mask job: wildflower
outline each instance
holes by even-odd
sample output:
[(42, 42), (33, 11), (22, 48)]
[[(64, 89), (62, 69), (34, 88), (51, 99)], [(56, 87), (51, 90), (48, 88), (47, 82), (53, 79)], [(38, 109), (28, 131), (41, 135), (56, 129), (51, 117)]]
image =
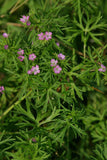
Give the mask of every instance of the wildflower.
[(101, 63), (101, 68), (97, 69), (99, 70), (97, 71), (104, 72), (106, 71), (106, 67), (102, 64)]
[(37, 64), (36, 66), (32, 66), (31, 70), (34, 74), (35, 75), (38, 73), (40, 73), (39, 66)]
[(47, 40), (52, 39), (52, 32), (45, 32), (45, 39)]
[(59, 48), (60, 45), (58, 41), (56, 44)]
[(6, 45), (5, 44), (4, 49), (8, 49), (8, 45)]
[(21, 61), (25, 60), (24, 59), (24, 56), (20, 56), (17, 58)]
[(56, 74), (59, 74), (61, 72), (62, 68), (58, 65), (54, 68), (53, 69)]
[(27, 73), (29, 74), (32, 74), (32, 71), (30, 70), (29, 69)]
[(51, 65), (52, 67), (57, 65), (58, 61), (54, 59), (51, 59)]
[(32, 138), (32, 142), (35, 142), (36, 144), (36, 139), (34, 138)]
[(27, 16), (23, 15), (21, 19), (20, 17), (20, 21), (23, 23), (25, 23), (29, 26), (31, 23), (29, 20), (29, 16)]
[(24, 54), (24, 50), (20, 48), (19, 47), (19, 51), (17, 52), (19, 55), (23, 55)]
[(30, 60), (34, 61), (36, 57), (37, 56), (33, 53), (29, 55), (29, 60)]
[(4, 86), (0, 86), (0, 93), (4, 94), (3, 93), (4, 89)]
[(5, 33), (3, 33), (3, 37), (8, 38), (9, 34)]
[(59, 55), (58, 53), (58, 58), (62, 60), (66, 59), (65, 58), (65, 54), (64, 56), (61, 52)]
[(39, 40), (44, 40), (45, 37), (43, 33), (41, 32), (42, 33), (38, 34)]
[(27, 26), (31, 25), (31, 22), (29, 21), (25, 24), (27, 24)]

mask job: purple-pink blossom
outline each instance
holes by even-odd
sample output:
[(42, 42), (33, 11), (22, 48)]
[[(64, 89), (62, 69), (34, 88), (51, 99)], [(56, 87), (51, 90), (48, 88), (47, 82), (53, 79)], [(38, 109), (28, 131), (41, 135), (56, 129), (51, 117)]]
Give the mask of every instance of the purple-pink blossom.
[(58, 61), (54, 59), (51, 59), (51, 65), (52, 67), (57, 65)]
[(25, 60), (24, 59), (24, 56), (20, 56), (17, 58), (21, 61)]
[(31, 70), (34, 74), (35, 75), (39, 73), (40, 73), (39, 66), (37, 64), (36, 66), (32, 66)]
[(99, 70), (97, 71), (104, 72), (106, 71), (106, 67), (102, 64), (101, 63), (101, 68), (97, 69)]
[(34, 61), (36, 57), (37, 56), (33, 53), (29, 55), (29, 60), (30, 60)]
[(3, 33), (3, 37), (8, 38), (9, 34), (5, 33)]
[(4, 89), (4, 86), (0, 86), (0, 93), (4, 94), (3, 93)]
[(5, 44), (4, 49), (8, 49), (8, 45), (6, 45)]
[(54, 68), (53, 67), (54, 73), (59, 74), (61, 72), (62, 68), (58, 65)]
[(30, 70), (29, 69), (27, 73), (29, 74), (32, 74), (32, 71)]
[(45, 32), (45, 35), (42, 31), (39, 35), (38, 33), (39, 40), (43, 40), (46, 39), (47, 40), (52, 39), (52, 32)]
[(21, 19), (20, 17), (20, 21), (23, 23), (25, 23), (29, 26), (31, 23), (29, 20), (29, 16), (27, 16), (23, 15)]
[(27, 26), (31, 25), (31, 23), (32, 22), (28, 21), (26, 22)]
[(24, 54), (24, 50), (20, 48), (19, 47), (19, 51), (17, 52), (19, 55), (23, 55)]
[(58, 53), (58, 58), (62, 60), (66, 59), (65, 58), (65, 54), (64, 56), (61, 52), (59, 55)]
[(42, 31), (39, 35), (38, 33), (39, 40), (44, 40), (45, 36), (43, 32)]
[(58, 41), (56, 44), (59, 48), (60, 45)]
[(36, 143), (37, 142), (35, 138), (32, 138), (32, 142)]
[(52, 39), (52, 32), (45, 32), (45, 39), (47, 40)]

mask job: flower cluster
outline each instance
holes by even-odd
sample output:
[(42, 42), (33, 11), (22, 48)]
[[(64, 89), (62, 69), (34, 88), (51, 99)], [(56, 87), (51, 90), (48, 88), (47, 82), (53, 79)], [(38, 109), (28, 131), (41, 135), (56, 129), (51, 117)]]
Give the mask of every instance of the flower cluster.
[(106, 71), (106, 67), (102, 64), (101, 63), (101, 68), (97, 69), (99, 70), (97, 71), (104, 72)]
[(53, 69), (54, 73), (59, 74), (61, 72), (62, 68), (58, 65), (57, 66), (58, 61), (54, 59), (51, 59), (51, 67), (56, 67), (54, 68)]
[(4, 86), (0, 86), (0, 93), (3, 94), (4, 88)]
[(23, 23), (24, 23), (29, 26), (31, 23), (29, 20), (29, 16), (27, 16), (23, 15), (21, 19), (20, 17), (20, 21)]
[(39, 66), (37, 64), (36, 66), (32, 66), (31, 70), (27, 70), (29, 71), (26, 73), (31, 74), (33, 73), (35, 75), (39, 73), (40, 73)]
[(42, 31), (39, 35), (38, 33), (39, 40), (45, 40), (43, 39), (47, 40), (52, 39), (52, 32), (45, 32), (45, 35)]
[(20, 48), (19, 47), (19, 51), (17, 52), (19, 55), (18, 59), (21, 61), (25, 60), (24, 59), (24, 55), (23, 57), (24, 54), (24, 50)]
[[(6, 38), (8, 38), (9, 34), (5, 33), (3, 33), (3, 37)], [(6, 45), (8, 44), (4, 45), (4, 49), (8, 49), (8, 45)]]
[[(39, 73), (40, 73), (39, 66), (37, 65), (35, 66), (31, 66), (33, 67), (29, 70), (28, 71), (27, 73), (30, 74), (34, 73), (33, 74), (35, 75)], [(34, 61), (36, 59), (36, 55), (33, 53), (29, 55), (29, 60)]]
[[(30, 74), (34, 73), (35, 76), (37, 73), (40, 73), (39, 66), (37, 64), (36, 66), (32, 66), (31, 70), (27, 70), (29, 71), (26, 73)], [(17, 52), (19, 55), (18, 59), (21, 61), (25, 60), (24, 59), (24, 55), (23, 57), (24, 53), (24, 50), (20, 48), (19, 47), (19, 51)], [(37, 56), (33, 53), (29, 55), (29, 60), (34, 61), (36, 57)]]
[[(53, 69), (54, 73), (59, 74), (61, 72), (62, 68), (58, 65), (57, 66), (58, 60), (52, 59), (51, 60), (51, 67), (55, 67)], [(58, 57), (60, 60), (64, 60), (65, 58), (65, 54), (64, 56), (61, 52), (59, 55), (58, 53)]]
[(58, 65), (57, 66), (58, 61), (54, 59), (51, 59), (51, 67), (56, 67), (54, 68), (53, 69), (54, 73), (59, 74), (61, 72), (62, 68)]

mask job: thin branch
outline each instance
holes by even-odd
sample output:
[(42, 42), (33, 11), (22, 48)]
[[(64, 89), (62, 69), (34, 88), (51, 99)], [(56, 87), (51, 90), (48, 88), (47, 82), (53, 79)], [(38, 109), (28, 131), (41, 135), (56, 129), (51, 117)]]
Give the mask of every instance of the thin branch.
[(11, 110), (23, 100), (31, 94), (32, 90), (31, 89), (28, 93), (19, 100), (9, 107), (2, 115), (1, 117), (0, 115), (0, 121), (2, 118), (3, 117), (8, 114)]
[(14, 12), (23, 5), (29, 1), (27, 0), (24, 1), (24, 2), (15, 8), (14, 8), (10, 11), (10, 15), (11, 14)]
[(89, 86), (94, 90), (96, 90), (96, 91), (101, 93), (104, 94), (104, 92), (94, 87)]
[(11, 25), (19, 27), (24, 27), (24, 25), (16, 23), (9, 22), (5, 24), (10, 25)]
[(20, 0), (18, 0), (11, 10), (10, 13), (13, 11), (20, 2)]

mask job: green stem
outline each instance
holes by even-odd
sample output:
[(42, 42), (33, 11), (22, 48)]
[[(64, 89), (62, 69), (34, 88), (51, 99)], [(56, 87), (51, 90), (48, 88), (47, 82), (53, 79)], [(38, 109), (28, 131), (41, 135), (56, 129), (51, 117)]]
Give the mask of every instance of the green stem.
[(84, 60), (86, 56), (86, 44), (84, 44)]
[(2, 115), (1, 117), (0, 115), (0, 121), (2, 118), (3, 117), (6, 115), (17, 105), (29, 95), (30, 95), (32, 91), (31, 89), (28, 93), (19, 100), (9, 107)]

